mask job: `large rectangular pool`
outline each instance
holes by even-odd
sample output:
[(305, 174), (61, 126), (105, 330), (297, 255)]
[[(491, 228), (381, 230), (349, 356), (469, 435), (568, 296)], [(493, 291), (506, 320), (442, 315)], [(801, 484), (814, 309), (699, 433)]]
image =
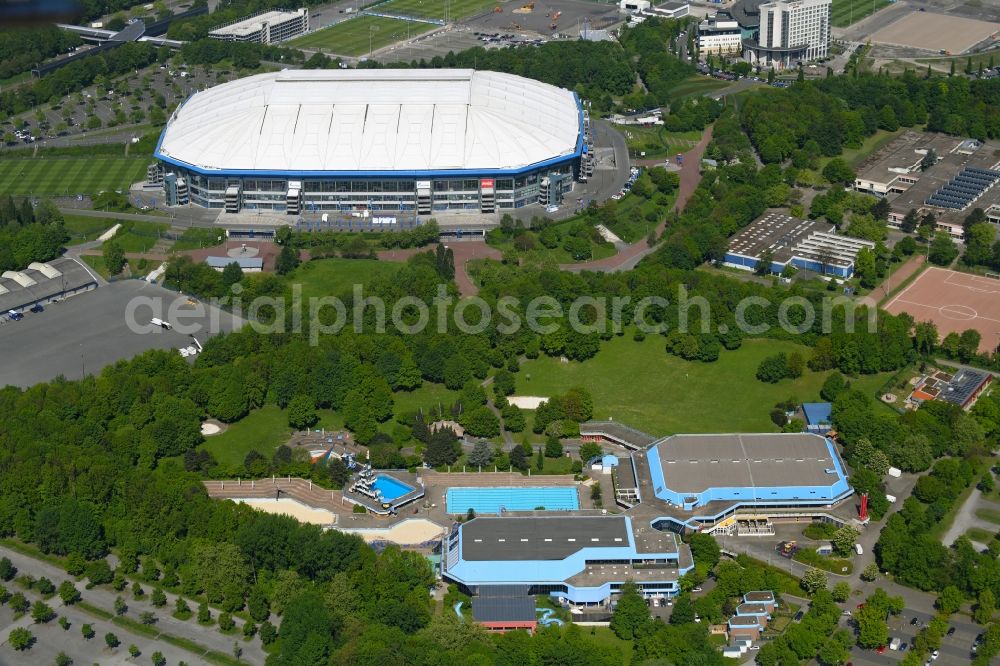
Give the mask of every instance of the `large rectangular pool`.
[(379, 474), (374, 478), (373, 487), (380, 491), (384, 501), (390, 502), (413, 491), (413, 488), (390, 476)]
[(576, 487), (457, 487), (448, 489), (446, 495), (447, 512), (453, 514), (466, 514), (471, 507), (477, 514), (499, 513), (502, 511), (531, 511), (537, 509), (551, 511), (579, 510), (579, 499)]

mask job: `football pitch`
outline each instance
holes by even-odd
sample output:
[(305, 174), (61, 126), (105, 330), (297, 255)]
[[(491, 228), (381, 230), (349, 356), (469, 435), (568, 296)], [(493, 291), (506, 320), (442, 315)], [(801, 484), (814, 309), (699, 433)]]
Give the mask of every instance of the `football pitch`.
[(448, 20), (459, 20), (492, 9), (501, 3), (497, 0), (391, 0), (370, 8), (372, 11), (436, 19), (444, 19), (447, 13)]
[(13, 195), (61, 195), (94, 194), (103, 190), (127, 189), (130, 185), (143, 179), (150, 157), (52, 158), (5, 157), (0, 160), (0, 192)]
[(437, 27), (428, 23), (362, 15), (355, 18), (346, 20), (334, 25), (303, 36), (289, 42), (290, 46), (302, 48), (316, 48), (338, 54), (350, 56), (362, 56), (386, 46), (418, 35)]
[(864, 18), (889, 5), (889, 0), (832, 0), (830, 24), (835, 27), (846, 27)]

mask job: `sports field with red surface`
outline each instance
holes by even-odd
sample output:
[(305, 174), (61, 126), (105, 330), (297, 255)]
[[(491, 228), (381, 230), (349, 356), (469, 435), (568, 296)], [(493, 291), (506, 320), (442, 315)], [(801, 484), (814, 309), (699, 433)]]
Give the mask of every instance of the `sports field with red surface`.
[(973, 329), (979, 331), (982, 337), (980, 352), (992, 352), (1000, 343), (1000, 279), (967, 274), (930, 266), (916, 280), (889, 301), (884, 309), (892, 314), (907, 312), (918, 322), (931, 321), (936, 324), (941, 338), (950, 333)]

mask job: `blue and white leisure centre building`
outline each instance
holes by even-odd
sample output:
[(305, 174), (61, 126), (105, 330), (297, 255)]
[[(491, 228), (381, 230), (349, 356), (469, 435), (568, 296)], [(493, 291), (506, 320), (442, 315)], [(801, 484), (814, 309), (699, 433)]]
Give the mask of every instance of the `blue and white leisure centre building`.
[(189, 97), (171, 116), (155, 150), (168, 205), (187, 203), (234, 212), (246, 209), (292, 214), (310, 211), (412, 211), (419, 214), (453, 211), (489, 213), (533, 204), (558, 205), (576, 180), (585, 180), (590, 171), (589, 119), (574, 92), (511, 74), (463, 69), (338, 69), (334, 70), (287, 70), (251, 76), (204, 90)]
[(442, 574), (474, 595), (484, 588), (499, 585), (524, 585), (531, 594), (548, 594), (576, 605), (606, 605), (628, 580), (634, 581), (647, 597), (672, 597), (679, 592), (678, 579), (693, 568), (692, 554), (680, 536), (691, 532), (728, 533), (742, 520), (757, 529), (770, 519), (847, 521), (846, 501), (854, 494), (834, 442), (818, 434), (759, 434), (677, 435), (660, 439), (633, 452), (619, 451), (620, 464), (633, 470), (633, 474), (612, 477), (616, 480), (635, 477), (635, 491), (621, 513), (600, 515), (583, 511), (479, 516), (468, 522), (455, 524), (442, 541)]

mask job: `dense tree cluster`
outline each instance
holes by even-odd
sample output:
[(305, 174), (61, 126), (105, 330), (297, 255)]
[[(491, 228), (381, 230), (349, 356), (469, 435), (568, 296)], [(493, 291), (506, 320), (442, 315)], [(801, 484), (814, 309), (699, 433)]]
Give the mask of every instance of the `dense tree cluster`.
[(62, 224), (63, 219), (57, 208), (49, 200), (41, 200), (36, 207), (26, 198), (16, 202), (10, 195), (0, 198), (0, 271), (25, 269), (31, 262), (46, 262), (61, 255), (63, 245), (69, 238)]
[(673, 100), (671, 91), (679, 82), (695, 73), (693, 66), (689, 63), (681, 60), (671, 53), (670, 46), (676, 42), (685, 23), (681, 21), (648, 18), (643, 22), (633, 26), (626, 26), (620, 29), (619, 40), (628, 56), (634, 60), (637, 72), (642, 78), (645, 88), (656, 104), (646, 104), (647, 107), (669, 105)]
[(75, 33), (52, 26), (8, 29), (0, 31), (0, 80), (10, 78), (18, 74), (29, 70), (43, 60), (68, 51), (82, 44), (81, 38)]

